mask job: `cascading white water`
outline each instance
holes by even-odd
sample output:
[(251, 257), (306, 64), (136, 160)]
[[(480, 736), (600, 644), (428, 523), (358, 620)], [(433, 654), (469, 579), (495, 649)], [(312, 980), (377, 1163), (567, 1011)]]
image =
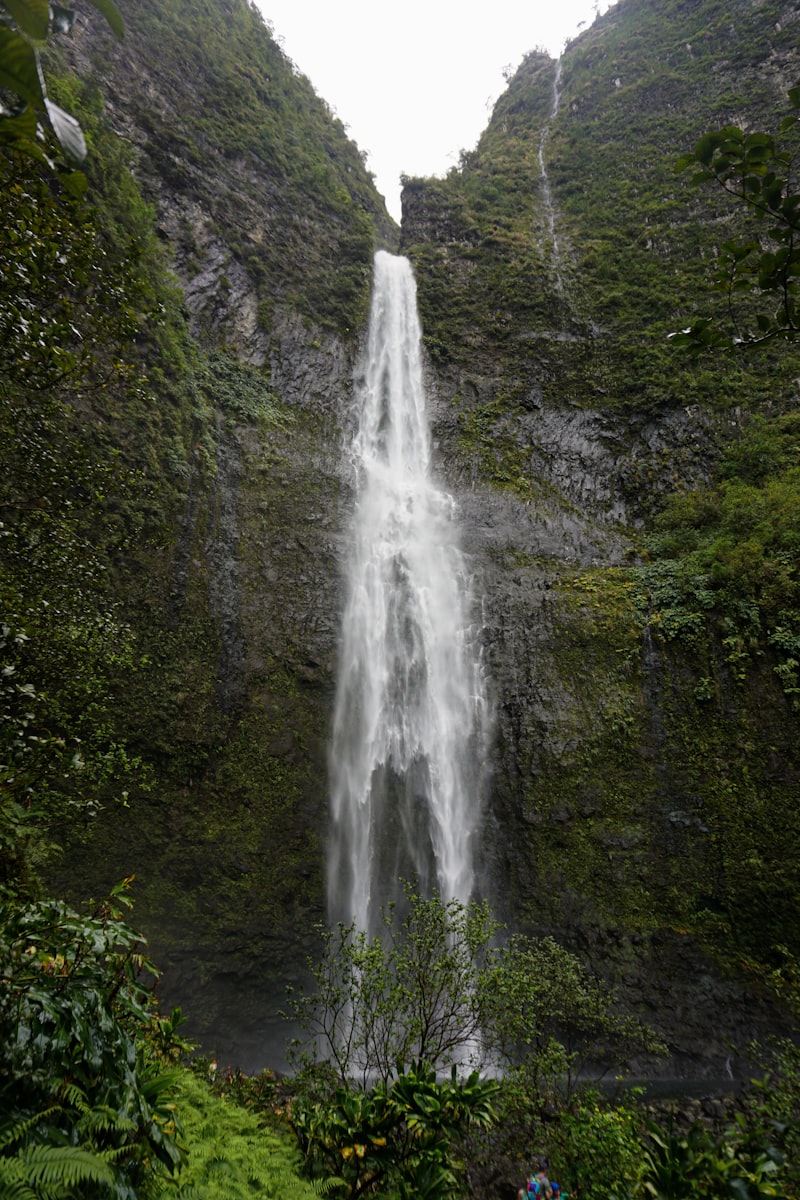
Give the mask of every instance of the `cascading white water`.
[(430, 477), (431, 448), (422, 371), (415, 282), (409, 261), (381, 251), (376, 255), (368, 341), (353, 454), (358, 485), (347, 574), (348, 592), (343, 619), (331, 753), (331, 832), (328, 863), (330, 917), (375, 933), (382, 906), (401, 897), (398, 879), (414, 880), (422, 891), (468, 902), (474, 887), (474, 857), (481, 810), (481, 782), (488, 731), (488, 704), (476, 629), (472, 623), (470, 573), (458, 545), (454, 501)]

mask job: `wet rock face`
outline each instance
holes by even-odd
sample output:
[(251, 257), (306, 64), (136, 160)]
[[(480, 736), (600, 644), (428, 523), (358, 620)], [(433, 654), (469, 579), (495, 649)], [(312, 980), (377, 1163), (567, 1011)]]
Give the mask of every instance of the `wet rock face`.
[(460, 208), (428, 181), (410, 182), (404, 186), (401, 197), (403, 244), (426, 243), (465, 247), (479, 242), (479, 234), (473, 223)]
[(631, 515), (642, 511), (642, 490), (669, 491), (677, 469), (684, 482), (706, 480), (725, 424), (693, 407), (627, 418), (573, 406), (546, 407), (532, 390), (524, 406), (498, 417), (487, 434), (493, 444), (510, 444), (520, 468), (535, 488), (494, 487), (486, 481), (486, 458), (464, 438), (465, 413), (490, 406), (501, 382), (472, 366), (467, 386), (455, 372), (430, 373), (429, 388), (437, 469), (458, 501), (463, 542), (472, 562), (495, 718), (494, 752), (483, 839), (482, 887), (511, 927), (556, 935), (617, 986), (624, 1006), (659, 1029), (670, 1048), (666, 1061), (631, 1063), (632, 1069), (666, 1078), (724, 1080), (747, 1073), (745, 1043), (781, 1024), (772, 1005), (748, 994), (688, 935), (654, 927), (645, 909), (664, 912), (665, 894), (672, 889), (697, 889), (712, 868), (707, 816), (687, 779), (674, 723), (682, 707), (679, 676), (667, 650), (649, 654), (622, 590), (618, 618), (603, 611), (607, 599), (572, 592), (572, 577), (636, 562)]
[(192, 334), (204, 345), (225, 343), (235, 346), (242, 361), (261, 367), (267, 362), (270, 341), (269, 332), (259, 323), (259, 298), (251, 277), (232, 253), (229, 244), (218, 234), (212, 215), (197, 202), (161, 189), (159, 204), (159, 231), (173, 249), (173, 264), (191, 319)]
[[(341, 428), (348, 426), (352, 419), (352, 395), (357, 348), (328, 332), (311, 328), (293, 310), (280, 308), (275, 313), (269, 364), (271, 385), (287, 404), (321, 415)], [(343, 440), (341, 436), (328, 444), (327, 451), (332, 461), (341, 466)]]

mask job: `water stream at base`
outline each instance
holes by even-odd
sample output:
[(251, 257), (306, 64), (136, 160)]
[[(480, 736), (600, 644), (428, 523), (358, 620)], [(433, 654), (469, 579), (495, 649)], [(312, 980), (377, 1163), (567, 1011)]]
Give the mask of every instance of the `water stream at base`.
[(352, 450), (358, 492), (347, 572), (348, 595), (343, 616), (330, 764), (331, 826), (328, 861), (329, 916), (375, 933), (383, 905), (403, 900), (402, 879), (416, 882), (421, 893), (468, 901), (474, 891), (476, 842), (479, 837), (483, 766), (486, 760), (489, 713), (467, 562), (459, 549), (454, 500), (432, 480), (430, 438), (421, 356), (415, 282), (409, 261), (382, 251), (376, 255), (368, 343), (359, 395), (359, 423)]

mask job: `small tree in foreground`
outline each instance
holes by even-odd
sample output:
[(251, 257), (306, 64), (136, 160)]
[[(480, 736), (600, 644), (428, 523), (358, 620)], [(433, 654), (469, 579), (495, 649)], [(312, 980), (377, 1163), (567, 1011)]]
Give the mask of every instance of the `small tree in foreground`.
[[(407, 889), (408, 915), (400, 921), (392, 907), (384, 913), (384, 934), (371, 939), (351, 925), (325, 932), (322, 958), (311, 968), (316, 991), (291, 998), (291, 1013), (306, 1035), (295, 1047), (302, 1093), (293, 1110), (293, 1125), (311, 1173), (328, 1177), (331, 1189), (354, 1198), (379, 1185), (393, 1186), (399, 1194), (439, 1200), (458, 1194), (470, 1162), (471, 1176), (478, 1158), (485, 1164), (506, 1151), (509, 1132), (522, 1154), (572, 1104), (579, 1072), (620, 1062), (631, 1052), (664, 1050), (653, 1033), (634, 1019), (616, 1014), (613, 991), (588, 975), (577, 958), (552, 939), (513, 939), (504, 946), (497, 945), (500, 927), (486, 904), (421, 898)], [(492, 1133), (502, 1111), (504, 1129)]]
[(481, 1067), (479, 1039), (483, 1020), (479, 982), (490, 944), (499, 927), (485, 904), (464, 905), (457, 901), (423, 900), (409, 893), (410, 909), (402, 923), (391, 905), (383, 914), (385, 934), (371, 938), (351, 925), (323, 931), (323, 952), (317, 964), (310, 964), (315, 988), (310, 994), (290, 995), (290, 1012), (307, 1038), (295, 1047), (296, 1058), (304, 1063), (326, 1062), (340, 1084), (365, 1089), (378, 1080), (386, 1085), (405, 1065), (420, 1061), (442, 1072), (456, 1063)]
[(306, 1037), (294, 1046), (295, 1061), (307, 1065), (325, 1063), (338, 1084), (366, 1088), (378, 1080), (386, 1084), (411, 1062), (424, 1063), (440, 1074), (454, 1066), (468, 1070), (506, 1069), (527, 1064), (541, 1088), (553, 1072), (563, 1086), (593, 1063), (608, 1066), (635, 1052), (664, 1050), (650, 1030), (631, 1017), (617, 1014), (614, 990), (588, 974), (577, 957), (549, 937), (539, 939), (514, 937), (504, 945), (497, 944), (501, 928), (486, 902), (465, 904), (457, 900), (421, 899), (407, 887), (408, 915), (400, 921), (391, 905), (383, 914), (385, 934), (371, 938), (351, 925), (323, 931), (323, 951), (318, 963), (309, 963), (315, 987), (311, 993), (290, 994), (290, 1013)]

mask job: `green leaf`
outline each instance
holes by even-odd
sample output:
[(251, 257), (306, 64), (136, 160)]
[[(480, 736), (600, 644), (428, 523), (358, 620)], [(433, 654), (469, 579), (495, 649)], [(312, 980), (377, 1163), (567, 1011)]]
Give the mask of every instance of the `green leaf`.
[(697, 159), (694, 153), (687, 153), (678, 157), (673, 166), (673, 172), (678, 173), (686, 169), (690, 166), (696, 163)]
[(756, 151), (760, 153), (769, 152), (770, 155), (774, 150), (774, 140), (771, 135), (761, 132), (754, 132), (747, 135), (744, 140), (744, 146), (747, 152)]
[(46, 0), (3, 0), (2, 6), (10, 13), (18, 28), (36, 40), (43, 41), (47, 38), (49, 20), (49, 6)]
[(76, 199), (80, 199), (85, 195), (88, 188), (88, 181), (86, 176), (81, 170), (71, 170), (65, 172), (61, 177), (63, 190), (69, 195)]
[(694, 155), (695, 160), (707, 166), (710, 165), (712, 158), (720, 143), (721, 137), (721, 132), (713, 132), (705, 135), (699, 139), (695, 146)]
[(0, 25), (0, 87), (8, 88), (19, 96), (27, 103), (39, 108), (43, 107), (45, 98), (37, 52), (21, 34)]
[(121, 15), (112, 0), (88, 0), (96, 9), (102, 13), (117, 38), (121, 40), (124, 36), (124, 27)]
[(13, 143), (22, 140), (35, 140), (37, 131), (38, 121), (36, 114), (32, 107), (26, 106), (22, 111), (12, 116), (0, 117), (0, 142)]

